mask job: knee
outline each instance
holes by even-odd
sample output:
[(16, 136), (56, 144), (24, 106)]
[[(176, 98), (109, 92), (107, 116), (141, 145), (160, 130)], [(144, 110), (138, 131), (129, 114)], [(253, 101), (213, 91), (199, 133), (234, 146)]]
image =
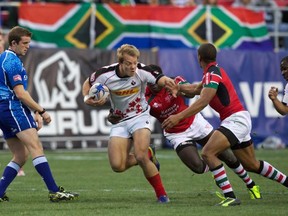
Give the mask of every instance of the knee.
[(109, 163), (110, 161), (110, 166), (113, 171), (118, 173), (123, 172), (126, 170), (126, 166), (125, 161), (121, 160), (122, 161), (115, 160), (111, 160), (110, 158)]
[(120, 173), (125, 171), (126, 170), (125, 167), (126, 166), (124, 166), (120, 164), (121, 165), (111, 165), (111, 169), (115, 172)]
[(146, 163), (148, 156), (146, 154), (143, 153), (135, 155), (135, 158), (137, 162), (140, 166)]

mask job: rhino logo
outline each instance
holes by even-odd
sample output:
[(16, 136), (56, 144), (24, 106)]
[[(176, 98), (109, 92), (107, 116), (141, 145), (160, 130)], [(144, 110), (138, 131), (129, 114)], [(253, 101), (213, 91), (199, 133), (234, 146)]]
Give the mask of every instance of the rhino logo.
[(80, 65), (75, 62), (70, 60), (66, 53), (63, 51), (59, 51), (47, 59), (38, 64), (35, 73), (33, 80), (35, 88), (37, 92), (38, 96), (38, 101), (41, 105), (47, 109), (51, 109), (55, 108), (59, 104), (61, 108), (77, 108), (77, 104), (76, 99), (79, 94), (81, 90), (80, 79)]

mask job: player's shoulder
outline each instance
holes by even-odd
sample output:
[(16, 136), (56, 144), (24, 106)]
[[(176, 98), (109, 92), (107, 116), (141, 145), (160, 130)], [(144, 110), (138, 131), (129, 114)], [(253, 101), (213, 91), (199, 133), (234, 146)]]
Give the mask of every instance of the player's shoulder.
[(6, 70), (13, 69), (22, 69), (22, 63), (19, 57), (13, 52), (9, 50), (4, 51), (1, 55), (2, 61), (3, 59), (2, 65)]
[(152, 73), (156, 71), (163, 73), (162, 72), (162, 68), (159, 66), (155, 64), (152, 64), (146, 65), (142, 63), (138, 63), (137, 66), (138, 69), (146, 71)]
[(104, 66), (95, 70), (90, 76), (89, 79), (92, 84), (99, 76), (105, 75), (108, 75), (110, 73), (116, 73), (116, 70), (119, 64), (117, 63), (113, 64), (107, 66)]
[(102, 67), (97, 69), (95, 72), (98, 76), (105, 73), (111, 72), (115, 72), (119, 64), (117, 63), (115, 63), (110, 65), (104, 66)]
[(147, 65), (139, 63), (138, 63), (137, 67), (138, 69), (138, 73), (141, 73), (142, 71), (143, 74), (148, 76), (148, 74), (153, 76), (157, 79), (162, 78), (160, 77), (164, 76), (162, 72), (162, 70), (160, 66), (153, 64)]
[(224, 69), (218, 66), (218, 64), (214, 64), (212, 65), (208, 68), (208, 69), (206, 74), (213, 75), (222, 76), (223, 71), (225, 73)]

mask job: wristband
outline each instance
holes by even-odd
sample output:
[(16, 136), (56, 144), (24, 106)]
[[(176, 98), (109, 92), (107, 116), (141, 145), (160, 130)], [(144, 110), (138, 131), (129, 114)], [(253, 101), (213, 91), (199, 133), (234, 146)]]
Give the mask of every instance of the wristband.
[(36, 114), (37, 113), (42, 116), (46, 111), (46, 109), (44, 107), (43, 110), (39, 112), (40, 111), (35, 110), (34, 113)]

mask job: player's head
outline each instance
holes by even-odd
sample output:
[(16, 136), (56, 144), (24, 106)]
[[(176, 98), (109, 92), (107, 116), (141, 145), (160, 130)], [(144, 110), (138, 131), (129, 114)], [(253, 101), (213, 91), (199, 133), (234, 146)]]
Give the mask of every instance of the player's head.
[(287, 82), (288, 80), (288, 56), (287, 56), (283, 58), (280, 63), (280, 69), (283, 77)]
[(13, 50), (17, 55), (25, 55), (29, 48), (30, 40), (31, 42), (32, 33), (28, 30), (19, 26), (15, 26), (17, 27), (14, 27), (9, 31), (8, 36), (9, 49)]
[(140, 52), (135, 46), (128, 44), (124, 44), (119, 48), (117, 50), (117, 55), (118, 61), (119, 63), (123, 63), (125, 60), (125, 55), (130, 55), (128, 56), (136, 57), (138, 61), (139, 55), (140, 57)]
[(203, 43), (198, 49), (198, 60), (201, 66), (201, 62), (208, 64), (211, 62), (212, 62), (216, 61), (217, 53), (217, 51), (214, 45), (210, 43)]
[[(152, 84), (148, 83), (147, 86), (153, 94), (156, 94), (161, 91), (162, 87), (157, 84)], [(148, 65), (149, 70), (153, 71), (152, 72), (152, 73), (163, 74), (163, 72), (160, 66), (153, 64), (149, 64), (151, 65)]]
[(125, 44), (120, 47), (120, 48), (117, 49), (117, 56), (119, 65), (120, 75), (123, 76), (132, 76), (135, 74), (137, 67), (138, 61), (140, 54), (140, 52), (135, 46), (127, 44)]
[(8, 40), (9, 46), (12, 46), (14, 42), (18, 44), (24, 36), (32, 38), (30, 37), (32, 37), (32, 33), (28, 30), (19, 26), (16, 26), (14, 27), (9, 31), (8, 36)]

